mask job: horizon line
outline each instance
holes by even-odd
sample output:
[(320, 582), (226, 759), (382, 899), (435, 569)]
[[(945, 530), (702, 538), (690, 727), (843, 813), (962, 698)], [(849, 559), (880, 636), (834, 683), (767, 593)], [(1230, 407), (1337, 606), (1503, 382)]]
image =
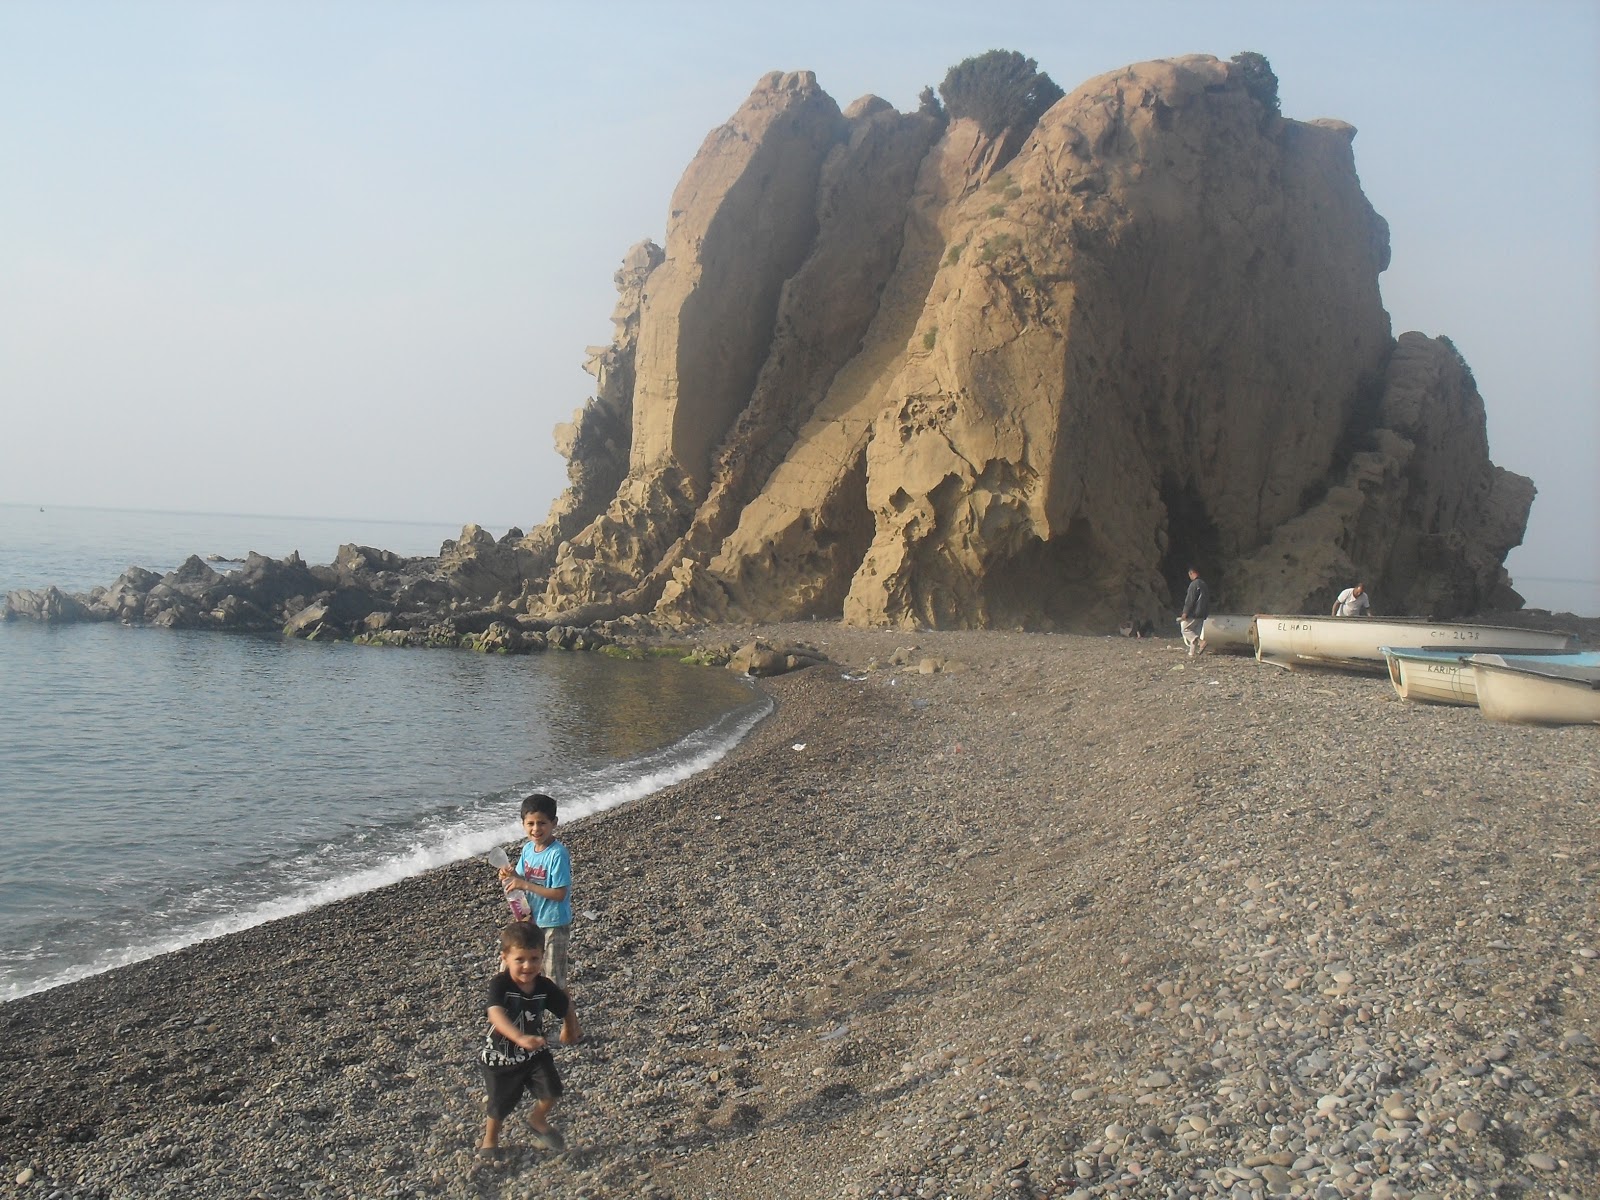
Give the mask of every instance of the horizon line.
[(465, 526), (471, 523), (485, 529), (502, 525), (506, 528), (532, 528), (519, 522), (462, 521), (439, 518), (372, 517), (345, 515), (328, 516), (285, 513), (249, 512), (141, 507), (120, 507), (101, 504), (45, 503), (34, 501), (0, 500), (0, 507), (38, 508), (41, 512), (51, 508), (84, 511), (131, 513), (146, 513), (154, 515), (209, 516), (332, 522), (355, 521), (372, 524)]

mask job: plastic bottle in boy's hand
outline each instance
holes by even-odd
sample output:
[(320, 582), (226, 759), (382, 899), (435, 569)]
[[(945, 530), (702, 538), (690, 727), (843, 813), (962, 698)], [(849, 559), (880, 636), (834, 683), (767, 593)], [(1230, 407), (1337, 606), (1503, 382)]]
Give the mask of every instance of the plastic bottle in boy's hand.
[[(516, 921), (526, 921), (530, 919), (531, 909), (525, 895), (519, 891), (512, 890), (503, 883), (502, 885), (506, 900)], [(487, 856), (487, 861), (498, 870), (510, 868), (510, 862), (503, 848), (497, 845), (491, 849)]]

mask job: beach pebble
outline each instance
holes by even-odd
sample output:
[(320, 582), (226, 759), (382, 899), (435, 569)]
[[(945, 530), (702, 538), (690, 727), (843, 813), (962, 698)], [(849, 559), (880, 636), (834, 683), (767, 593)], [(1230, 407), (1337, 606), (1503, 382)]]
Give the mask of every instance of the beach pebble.
[[(661, 793), (562, 827), (586, 907), (572, 940), (573, 983), (588, 1040), (553, 1051), (569, 1089), (556, 1113), (573, 1149), (561, 1156), (536, 1150), (520, 1120), (507, 1121), (503, 1165), (477, 1165), (482, 1100), (473, 1063), (502, 901), (473, 871), (445, 869), (73, 986), (74, 1007), (30, 997), (0, 1007), (11, 1170), (39, 1195), (478, 1196), (498, 1200), (539, 1192), (601, 1200), (691, 1193), (709, 1177), (730, 1200), (800, 1196), (1303, 1197), (1326, 1200), (1490, 1196), (1500, 1188), (1600, 1195), (1600, 1129), (1583, 1066), (1600, 1012), (1573, 972), (1599, 940), (1590, 875), (1600, 824), (1568, 732), (1488, 724), (1473, 712), (1389, 703), (1382, 678), (1262, 670), (1250, 658), (1206, 660), (1224, 688), (1194, 710), (1196, 682), (1128, 652), (1123, 639), (927, 632), (902, 667), (959, 651), (965, 672), (871, 676), (863, 685), (802, 671), (769, 682), (778, 710), (719, 764)], [(837, 664), (887, 660), (896, 642), (884, 632), (804, 625)], [(101, 1012), (117, 1013), (110, 1089), (73, 1088), (88, 1030)], [(400, 983), (373, 990), (371, 967), (380, 952)]]

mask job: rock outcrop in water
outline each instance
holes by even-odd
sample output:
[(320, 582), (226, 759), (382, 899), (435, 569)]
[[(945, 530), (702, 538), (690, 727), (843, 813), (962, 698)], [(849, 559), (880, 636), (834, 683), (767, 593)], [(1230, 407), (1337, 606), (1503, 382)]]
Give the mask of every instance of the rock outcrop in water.
[[(673, 195), (665, 247), (634, 246), (617, 275), (616, 339), (590, 354), (597, 395), (557, 432), (571, 481), (541, 527), (496, 539), (478, 528), (399, 573), (372, 562), (320, 568), (280, 563), (284, 591), (330, 608), (310, 626), (416, 636), (431, 617), (487, 612), (528, 629), (647, 615), (658, 623), (821, 617), (868, 625), (1112, 630), (1122, 621), (1167, 623), (1189, 561), (1204, 567), (1219, 611), (1323, 611), (1336, 590), (1363, 578), (1381, 611), (1446, 617), (1522, 606), (1501, 564), (1524, 533), (1534, 485), (1489, 461), (1483, 405), (1468, 368), (1447, 339), (1392, 334), (1377, 282), (1389, 259), (1389, 230), (1360, 190), (1348, 124), (1284, 119), (1253, 64), (1192, 56), (1131, 66), (1091, 80), (1056, 103), (1033, 127), (994, 134), (928, 106), (908, 115), (869, 95), (841, 111), (809, 72), (767, 75), (730, 121), (710, 134)], [(199, 590), (193, 604), (157, 606), (177, 622), (220, 610), (213, 580), (165, 580), (147, 593), (125, 577), (105, 598), (14, 598), (10, 612), (64, 620), (87, 615), (151, 619), (150, 597)]]
[(493, 652), (521, 652), (551, 647), (587, 649), (610, 640), (602, 631), (573, 628), (519, 614), (504, 601), (504, 590), (516, 591), (531, 553), (521, 546), (522, 531), (513, 529), (499, 542), (476, 526), (467, 526), (459, 539), (445, 542), (438, 557), (409, 558), (354, 544), (341, 546), (332, 564), (308, 566), (297, 553), (280, 560), (254, 553), (220, 573), (196, 555), (164, 575), (134, 565), (110, 585), (77, 597), (53, 588), (9, 592), (0, 616), (56, 623), (102, 619), (169, 628), (256, 632), (280, 631), (293, 637), (363, 641), (381, 645), (461, 647)]

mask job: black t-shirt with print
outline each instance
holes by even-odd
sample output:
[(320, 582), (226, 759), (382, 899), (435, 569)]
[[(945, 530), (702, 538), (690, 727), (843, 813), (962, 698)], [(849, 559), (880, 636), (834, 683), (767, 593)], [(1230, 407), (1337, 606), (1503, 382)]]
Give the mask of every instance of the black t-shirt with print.
[[(568, 998), (565, 992), (543, 975), (537, 976), (530, 992), (523, 992), (512, 980), (509, 972), (501, 971), (492, 978), (488, 987), (488, 1008), (502, 1008), (521, 1033), (544, 1037), (544, 1012), (548, 1012), (558, 1019), (564, 1019), (568, 1011)], [(491, 1026), (480, 1057), (484, 1063), (493, 1066), (503, 1066), (522, 1062), (541, 1052), (529, 1050), (509, 1041)]]

